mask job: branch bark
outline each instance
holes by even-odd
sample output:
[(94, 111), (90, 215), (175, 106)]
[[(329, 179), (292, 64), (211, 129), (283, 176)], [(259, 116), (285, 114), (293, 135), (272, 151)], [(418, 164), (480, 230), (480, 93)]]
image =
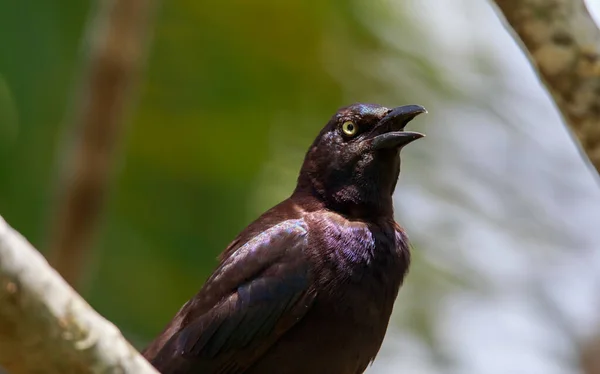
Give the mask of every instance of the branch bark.
[(87, 46), (86, 61), (74, 100), (68, 132), (76, 135), (62, 148), (66, 149), (64, 167), (58, 185), (60, 192), (56, 212), (52, 214), (49, 249), (50, 262), (72, 286), (76, 286), (85, 268), (85, 258), (110, 180), (114, 156), (120, 135), (124, 133), (124, 123), (145, 58), (153, 16), (156, 7), (155, 0), (97, 0), (84, 40)]
[(76, 293), (29, 243), (0, 217), (0, 365), (4, 366), (11, 374), (30, 373), (113, 373), (159, 374), (156, 370), (126, 341), (118, 329), (98, 314)]
[(583, 149), (596, 170), (600, 174), (600, 31), (589, 13), (583, 0), (494, 0), (498, 7), (528, 52), (532, 63), (537, 69), (567, 123), (578, 139)]
[(599, 334), (584, 342), (583, 346), (581, 347), (579, 360), (582, 373), (589, 374), (600, 374), (600, 334)]

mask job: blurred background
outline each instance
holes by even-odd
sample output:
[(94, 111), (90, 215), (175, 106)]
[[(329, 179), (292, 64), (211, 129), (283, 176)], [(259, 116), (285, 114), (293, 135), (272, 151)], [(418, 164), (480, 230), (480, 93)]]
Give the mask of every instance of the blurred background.
[[(523, 53), (504, 27), (489, 2), (482, 0), (401, 0), (196, 1), (162, 2), (155, 12), (146, 62), (121, 134), (105, 202), (78, 289), (97, 311), (117, 325), (138, 348), (143, 347), (199, 288), (216, 264), (215, 257), (252, 219), (291, 193), (305, 150), (336, 108), (355, 102), (373, 102), (388, 106), (423, 104), (430, 112), (411, 123), (411, 128), (426, 133), (428, 137), (403, 150), (403, 170), (395, 196), (396, 219), (406, 228), (414, 245), (412, 269), (400, 293), (384, 346), (369, 373), (545, 373), (594, 373), (591, 362), (600, 356), (600, 190), (596, 173), (588, 167)], [(69, 0), (40, 1), (0, 1), (0, 214), (45, 254), (57, 212), (57, 190), (70, 132), (69, 119), (81, 64), (85, 61), (82, 39), (92, 8), (89, 3)], [(590, 10), (600, 15), (600, 2), (589, 1)]]

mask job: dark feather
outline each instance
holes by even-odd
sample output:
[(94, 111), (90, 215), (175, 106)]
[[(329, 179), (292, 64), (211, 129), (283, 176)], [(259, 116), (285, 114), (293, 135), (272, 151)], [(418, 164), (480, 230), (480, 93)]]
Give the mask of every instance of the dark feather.
[[(163, 373), (176, 373), (179, 369), (170, 358), (176, 355), (179, 366), (186, 367), (192, 365), (201, 372), (218, 373), (239, 373), (259, 358), (254, 352), (266, 351), (287, 329), (294, 325), (307, 310), (314, 296), (309, 296), (310, 274), (304, 251), (307, 247), (307, 228), (302, 220), (288, 220), (270, 228), (238, 248), (226, 258), (197, 295), (179, 312), (182, 322), (155, 356), (153, 363)], [(286, 313), (294, 317), (286, 319)]]

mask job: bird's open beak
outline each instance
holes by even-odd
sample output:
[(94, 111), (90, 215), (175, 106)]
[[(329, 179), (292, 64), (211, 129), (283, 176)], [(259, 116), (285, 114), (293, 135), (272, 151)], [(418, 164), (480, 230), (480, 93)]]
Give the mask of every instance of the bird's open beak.
[(381, 119), (377, 126), (379, 135), (375, 136), (372, 140), (371, 147), (375, 150), (387, 148), (400, 148), (426, 135), (416, 132), (404, 131), (405, 125), (418, 115), (427, 112), (425, 108), (419, 105), (407, 105), (395, 108), (388, 113), (385, 117)]

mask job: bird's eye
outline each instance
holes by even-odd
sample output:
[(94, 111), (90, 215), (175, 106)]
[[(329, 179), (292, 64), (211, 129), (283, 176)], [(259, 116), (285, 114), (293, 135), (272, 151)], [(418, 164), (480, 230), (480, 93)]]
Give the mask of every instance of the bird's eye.
[(350, 121), (347, 121), (342, 124), (342, 130), (345, 135), (349, 136), (353, 136), (357, 134), (358, 132), (358, 127), (354, 122)]

